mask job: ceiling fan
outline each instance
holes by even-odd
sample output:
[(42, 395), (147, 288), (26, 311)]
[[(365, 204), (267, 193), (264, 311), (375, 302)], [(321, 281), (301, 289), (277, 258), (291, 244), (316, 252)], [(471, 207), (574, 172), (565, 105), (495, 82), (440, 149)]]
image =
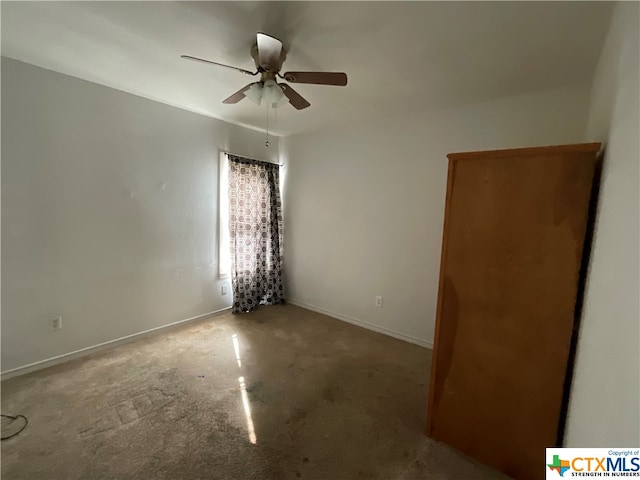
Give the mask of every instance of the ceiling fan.
[(182, 58), (233, 69), (245, 74), (254, 76), (260, 74), (260, 80), (247, 85), (224, 100), (224, 104), (234, 104), (246, 97), (258, 104), (264, 101), (273, 107), (277, 107), (289, 102), (295, 108), (299, 110), (309, 107), (310, 103), (299, 94), (288, 84), (276, 82), (276, 76), (291, 83), (343, 86), (347, 86), (347, 74), (340, 72), (306, 72), (302, 71), (286, 72), (283, 76), (279, 73), (286, 58), (286, 53), (281, 41), (274, 37), (258, 32), (256, 42), (250, 51), (257, 70), (253, 72), (240, 68), (188, 55), (181, 55)]

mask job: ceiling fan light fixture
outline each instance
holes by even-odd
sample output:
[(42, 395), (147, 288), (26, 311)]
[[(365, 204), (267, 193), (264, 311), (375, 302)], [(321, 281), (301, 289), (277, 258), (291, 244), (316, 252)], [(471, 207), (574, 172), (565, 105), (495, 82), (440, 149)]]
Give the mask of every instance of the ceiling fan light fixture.
[(289, 103), (289, 99), (283, 94), (282, 95), (278, 101), (274, 102), (271, 103), (272, 108), (278, 108), (288, 103)]
[(257, 83), (251, 86), (248, 90), (244, 92), (245, 97), (246, 97), (253, 102), (258, 105), (260, 105), (263, 97), (263, 86)]
[(263, 98), (268, 104), (280, 106), (282, 98), (285, 97), (280, 86), (272, 79), (268, 79), (264, 81), (262, 92), (263, 92)]

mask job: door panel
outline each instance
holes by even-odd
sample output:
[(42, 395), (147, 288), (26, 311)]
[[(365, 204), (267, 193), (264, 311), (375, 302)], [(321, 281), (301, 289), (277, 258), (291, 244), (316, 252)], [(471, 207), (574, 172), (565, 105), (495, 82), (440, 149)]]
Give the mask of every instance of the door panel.
[(544, 447), (555, 447), (560, 419), (564, 384), (573, 329), (577, 288), (597, 149), (590, 152), (539, 149), (466, 155), (451, 159), (443, 251), (428, 430), (430, 435), (516, 478), (544, 478)]

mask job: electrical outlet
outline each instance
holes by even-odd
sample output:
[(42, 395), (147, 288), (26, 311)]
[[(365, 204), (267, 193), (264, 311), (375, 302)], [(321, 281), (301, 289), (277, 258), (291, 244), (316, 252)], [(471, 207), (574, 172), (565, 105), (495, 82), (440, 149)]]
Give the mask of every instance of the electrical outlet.
[(226, 295), (227, 293), (227, 286), (226, 284), (222, 284), (221, 287), (221, 295)]
[(55, 331), (63, 329), (62, 328), (62, 316), (58, 316), (50, 318), (50, 325), (51, 331)]
[(376, 307), (382, 307), (383, 305), (383, 297), (381, 296), (376, 296), (375, 299), (375, 303)]

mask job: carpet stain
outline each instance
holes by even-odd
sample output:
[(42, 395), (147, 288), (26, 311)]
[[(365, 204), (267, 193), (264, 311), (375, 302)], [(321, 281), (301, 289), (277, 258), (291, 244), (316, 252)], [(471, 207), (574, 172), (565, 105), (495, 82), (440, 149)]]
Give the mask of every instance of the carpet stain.
[[(308, 411), (302, 408), (301, 408), (295, 407), (297, 408), (294, 408), (292, 413), (290, 417), (286, 421), (285, 423), (289, 425), (290, 424), (298, 424), (305, 419), (308, 415)], [(306, 462), (304, 463), (308, 462), (308, 458), (305, 458)]]
[(344, 391), (340, 386), (332, 385), (327, 387), (322, 390), (322, 398), (327, 401), (332, 403), (337, 401), (344, 396)]

